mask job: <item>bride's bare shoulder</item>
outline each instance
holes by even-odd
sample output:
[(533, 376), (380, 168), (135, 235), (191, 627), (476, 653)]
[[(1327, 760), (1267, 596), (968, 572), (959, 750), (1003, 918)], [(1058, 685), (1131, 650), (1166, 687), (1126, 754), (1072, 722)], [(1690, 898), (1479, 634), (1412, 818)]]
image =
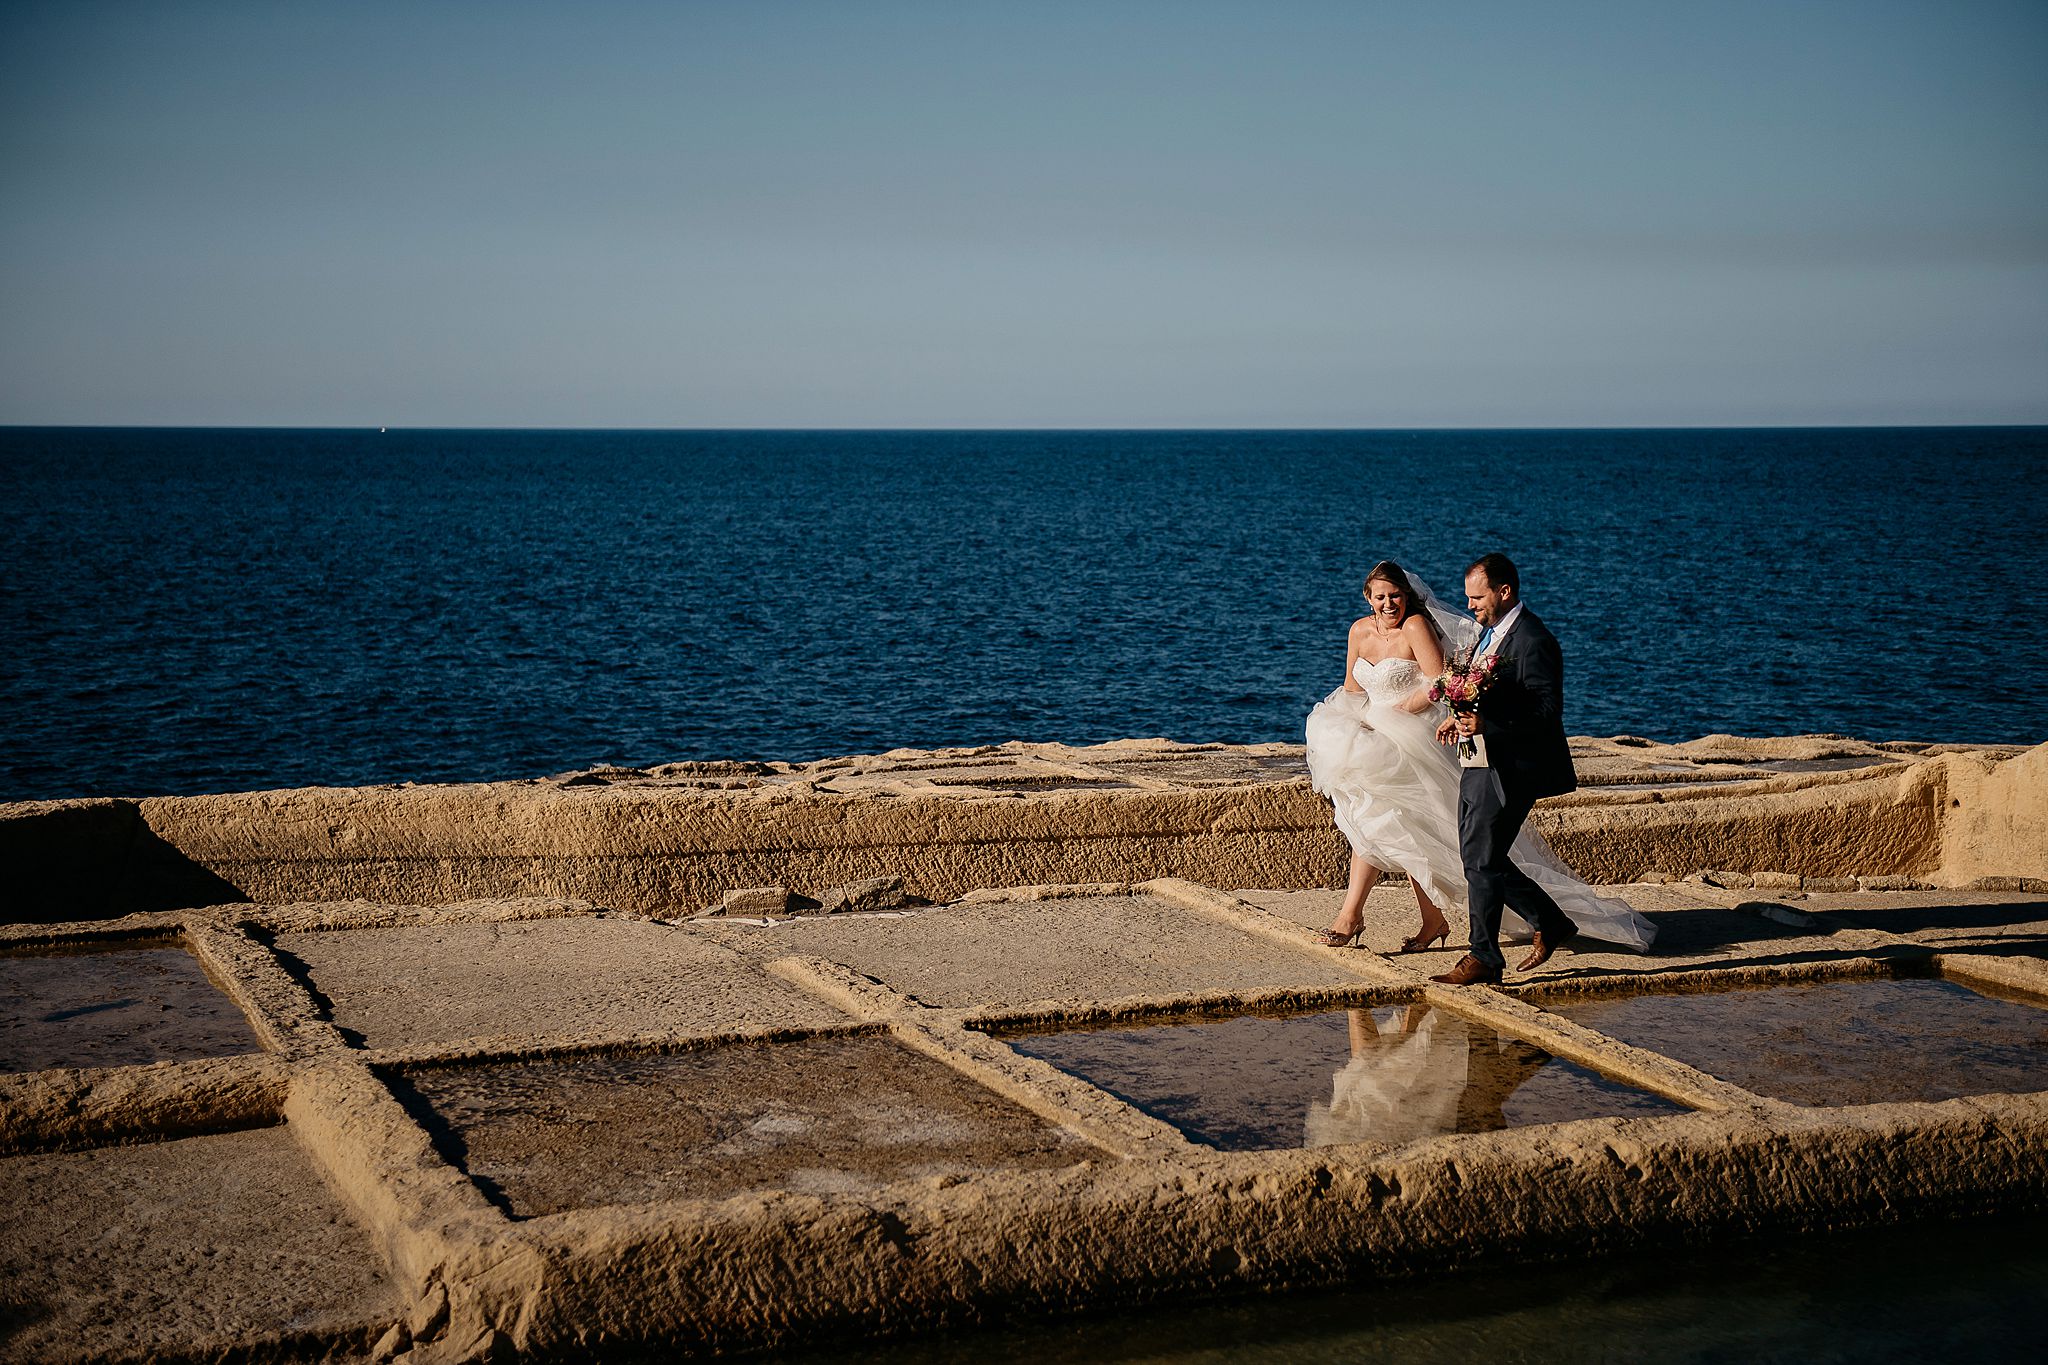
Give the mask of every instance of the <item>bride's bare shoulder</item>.
[(1409, 616), (1402, 624), (1401, 632), (1410, 656), (1428, 671), (1440, 668), (1448, 655), (1448, 648), (1434, 625), (1419, 614)]

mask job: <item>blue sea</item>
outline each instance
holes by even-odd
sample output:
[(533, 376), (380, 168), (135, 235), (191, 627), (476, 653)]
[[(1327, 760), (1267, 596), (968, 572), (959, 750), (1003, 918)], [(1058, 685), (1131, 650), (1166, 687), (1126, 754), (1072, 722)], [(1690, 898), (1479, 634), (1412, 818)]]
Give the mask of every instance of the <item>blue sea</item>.
[(0, 428), (0, 799), (506, 778), (694, 758), (806, 759), (889, 748), (1162, 736), (1185, 741), (1299, 741), (1304, 712), (1341, 679), (1345, 636), (1369, 565), (1393, 557), (1451, 596), (1478, 552), (1504, 550), (1521, 565), (1525, 597), (1564, 643), (1571, 731), (1653, 737), (1830, 732), (1880, 740), (2034, 743), (2048, 737), (2039, 667), (2048, 650), (2041, 487), (2048, 470), (2048, 428), (1565, 431), (913, 432), (58, 429)]

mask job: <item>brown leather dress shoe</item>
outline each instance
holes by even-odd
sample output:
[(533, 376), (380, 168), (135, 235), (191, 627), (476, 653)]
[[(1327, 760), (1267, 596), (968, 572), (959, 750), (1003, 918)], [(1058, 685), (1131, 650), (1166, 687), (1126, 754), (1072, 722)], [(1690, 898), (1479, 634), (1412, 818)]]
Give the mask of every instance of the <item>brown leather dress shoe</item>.
[(1578, 929), (1574, 926), (1560, 935), (1553, 937), (1539, 930), (1534, 935), (1531, 951), (1518, 966), (1516, 970), (1524, 972), (1532, 971), (1545, 963), (1555, 951), (1578, 937)]
[(1502, 974), (1499, 969), (1490, 967), (1471, 954), (1465, 954), (1448, 973), (1430, 977), (1431, 981), (1458, 986), (1478, 984), (1501, 984)]

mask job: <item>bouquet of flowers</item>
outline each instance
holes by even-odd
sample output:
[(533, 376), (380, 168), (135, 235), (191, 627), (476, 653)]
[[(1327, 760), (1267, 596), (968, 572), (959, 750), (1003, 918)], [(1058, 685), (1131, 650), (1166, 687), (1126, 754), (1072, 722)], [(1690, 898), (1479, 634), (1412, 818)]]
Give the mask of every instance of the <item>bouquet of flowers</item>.
[[(1454, 714), (1477, 714), (1483, 696), (1497, 676), (1498, 655), (1489, 655), (1484, 658), (1467, 664), (1448, 662), (1443, 672), (1432, 684), (1429, 690), (1429, 700), (1449, 706)], [(1477, 751), (1472, 736), (1460, 736), (1457, 747), (1460, 758), (1471, 759)]]

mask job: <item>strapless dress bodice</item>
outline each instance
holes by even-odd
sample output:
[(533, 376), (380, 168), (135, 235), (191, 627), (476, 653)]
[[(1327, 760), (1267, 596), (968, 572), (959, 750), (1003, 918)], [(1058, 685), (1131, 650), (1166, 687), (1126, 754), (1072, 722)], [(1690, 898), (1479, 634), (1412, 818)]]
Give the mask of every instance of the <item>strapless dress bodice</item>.
[(1376, 704), (1391, 704), (1409, 696), (1425, 679), (1419, 663), (1409, 659), (1391, 658), (1372, 663), (1361, 658), (1354, 663), (1353, 676), (1365, 690), (1370, 701)]

